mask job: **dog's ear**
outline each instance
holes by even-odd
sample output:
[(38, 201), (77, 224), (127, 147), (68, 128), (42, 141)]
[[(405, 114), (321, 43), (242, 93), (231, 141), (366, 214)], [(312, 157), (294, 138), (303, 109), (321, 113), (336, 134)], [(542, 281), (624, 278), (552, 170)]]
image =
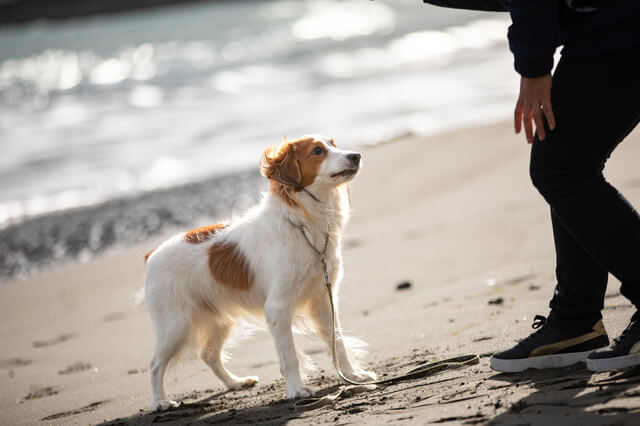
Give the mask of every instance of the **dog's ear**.
[(300, 184), (302, 177), (297, 158), (296, 147), (294, 144), (283, 142), (283, 144), (270, 146), (263, 152), (260, 163), (260, 171), (268, 179), (287, 184), (289, 183)]

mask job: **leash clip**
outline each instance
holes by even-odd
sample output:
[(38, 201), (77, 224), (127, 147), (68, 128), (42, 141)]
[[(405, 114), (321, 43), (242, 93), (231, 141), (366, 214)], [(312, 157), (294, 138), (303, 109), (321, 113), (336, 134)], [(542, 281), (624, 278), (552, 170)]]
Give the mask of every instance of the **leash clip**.
[(323, 270), (325, 282), (329, 292), (331, 298), (331, 289), (332, 285), (328, 273), (326, 258), (324, 256), (321, 258), (321, 262)]

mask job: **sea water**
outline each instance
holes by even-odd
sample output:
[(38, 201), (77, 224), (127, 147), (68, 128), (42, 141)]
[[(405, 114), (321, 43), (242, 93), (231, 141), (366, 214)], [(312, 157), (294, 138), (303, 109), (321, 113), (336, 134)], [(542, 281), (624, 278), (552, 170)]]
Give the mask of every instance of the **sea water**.
[(267, 145), (308, 133), (328, 134), (343, 148), (377, 143), (408, 132), (427, 134), (504, 119), (511, 113), (518, 83), (506, 40), (508, 17), (504, 14), (450, 10), (423, 4), (416, 0), (368, 1), (278, 0), (274, 1), (221, 1), (169, 7), (155, 10), (56, 22), (42, 21), (25, 25), (0, 27), (0, 229), (18, 224), (29, 217), (146, 193), (241, 170), (256, 169), (260, 153)]

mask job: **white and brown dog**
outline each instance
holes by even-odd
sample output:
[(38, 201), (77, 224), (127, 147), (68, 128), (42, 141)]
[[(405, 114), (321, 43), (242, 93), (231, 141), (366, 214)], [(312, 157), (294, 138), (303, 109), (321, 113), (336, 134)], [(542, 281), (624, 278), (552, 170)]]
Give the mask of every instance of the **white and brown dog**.
[[(156, 349), (150, 368), (153, 395), (152, 410), (175, 406), (175, 402), (167, 399), (164, 389), (164, 378), (167, 365), (185, 348), (195, 348), (220, 380), (231, 390), (251, 386), (257, 382), (257, 377), (236, 377), (222, 365), (221, 350), (238, 318), (246, 315), (264, 317), (275, 341), (282, 373), (286, 380), (288, 399), (313, 395), (313, 391), (302, 382), (292, 331), (294, 317), (300, 315), (310, 318), (318, 335), (330, 346), (332, 337), (332, 315), (319, 254), (326, 247), (327, 271), (333, 285), (333, 298), (337, 300), (338, 287), (343, 273), (341, 255), (341, 236), (349, 214), (348, 188), (345, 184), (352, 180), (360, 168), (360, 154), (338, 149), (331, 139), (315, 136), (282, 143), (264, 151), (261, 161), (261, 173), (270, 180), (270, 189), (259, 204), (238, 219), (182, 233), (171, 238), (145, 257), (147, 264), (145, 295), (156, 337)], [(336, 321), (337, 358), (345, 375), (356, 382), (374, 379), (376, 374), (360, 369), (350, 361)]]

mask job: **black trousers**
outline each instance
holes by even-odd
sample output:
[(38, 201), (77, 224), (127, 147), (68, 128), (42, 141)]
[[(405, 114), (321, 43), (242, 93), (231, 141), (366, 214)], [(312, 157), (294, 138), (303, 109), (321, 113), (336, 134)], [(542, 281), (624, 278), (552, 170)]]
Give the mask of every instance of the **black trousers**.
[[(640, 217), (629, 202), (612, 186), (606, 181), (602, 173), (606, 161), (617, 146), (634, 128), (640, 120), (640, 48), (617, 53), (585, 58), (561, 58), (553, 77), (552, 102), (557, 125), (554, 131), (547, 129), (547, 138), (543, 141), (535, 139), (532, 146), (530, 172), (533, 183), (550, 206), (557, 261), (556, 273), (557, 283), (550, 305), (551, 312), (547, 321), (561, 328), (573, 331), (587, 330), (600, 318), (609, 271), (622, 282), (621, 291), (636, 307), (640, 309)], [(636, 163), (640, 170), (640, 157)]]

